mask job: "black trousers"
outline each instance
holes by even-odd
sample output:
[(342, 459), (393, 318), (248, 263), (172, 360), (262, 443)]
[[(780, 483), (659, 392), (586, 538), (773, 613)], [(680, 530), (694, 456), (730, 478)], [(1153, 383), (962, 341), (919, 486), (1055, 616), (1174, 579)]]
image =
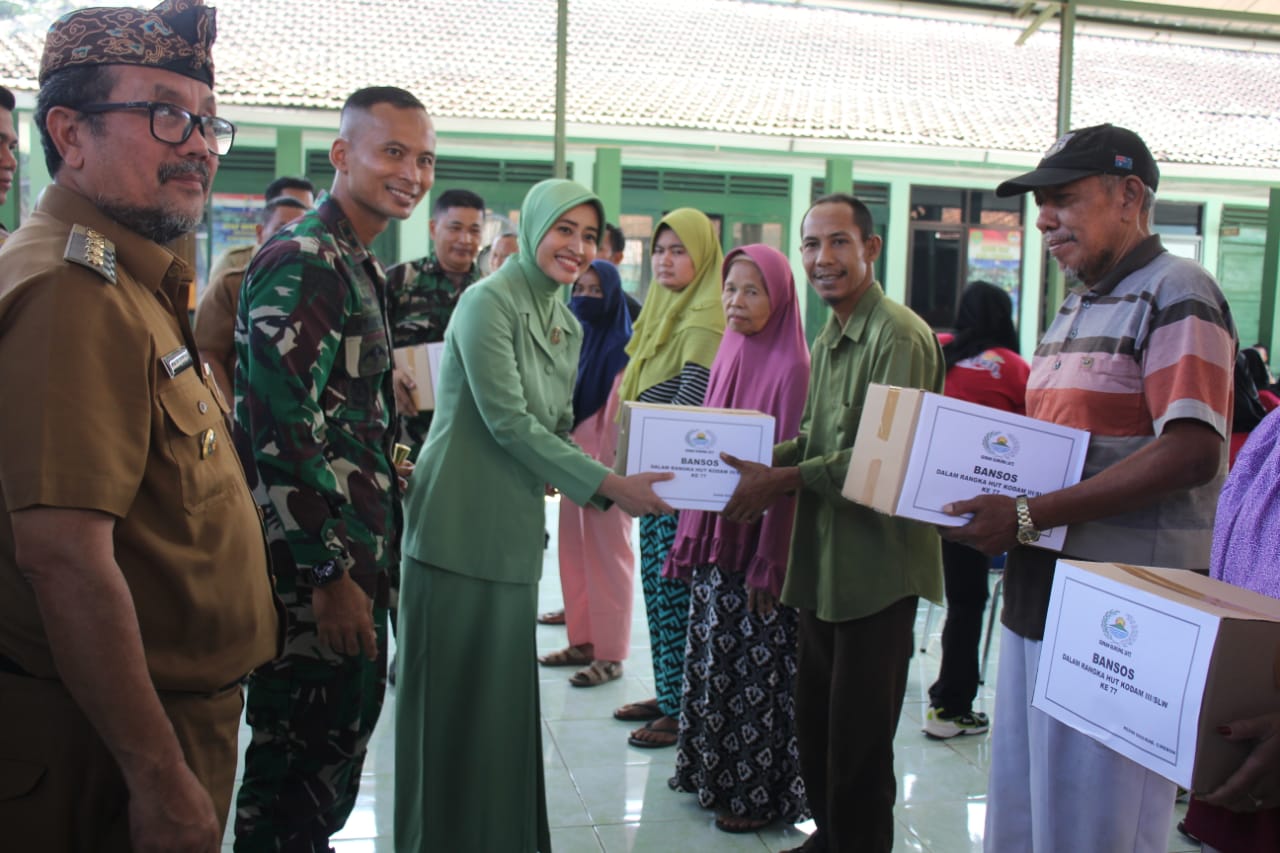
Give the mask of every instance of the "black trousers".
[(819, 620), (813, 611), (800, 610), (796, 714), (802, 773), (817, 828), (812, 849), (831, 853), (874, 853), (893, 849), (895, 787), (893, 743), (902, 707), (912, 649), (917, 598), (911, 595), (868, 617), (836, 623)]
[(938, 678), (929, 689), (931, 705), (949, 716), (971, 712), (979, 681), (979, 648), (986, 605), (989, 596), (988, 583), (991, 559), (977, 550), (943, 539), (942, 546), (947, 611), (941, 638), (942, 659)]

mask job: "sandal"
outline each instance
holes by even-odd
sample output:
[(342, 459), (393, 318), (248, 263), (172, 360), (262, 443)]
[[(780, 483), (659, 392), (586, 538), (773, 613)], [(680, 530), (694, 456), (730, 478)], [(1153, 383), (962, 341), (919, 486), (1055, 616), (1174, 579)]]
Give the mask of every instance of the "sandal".
[(541, 614), (537, 616), (536, 620), (538, 624), (551, 625), (564, 625), (566, 622), (565, 611), (561, 608), (560, 610), (550, 611)]
[(679, 724), (675, 718), (663, 715), (631, 733), (628, 740), (630, 745), (642, 748), (662, 748), (675, 746), (678, 741)]
[(580, 666), (589, 665), (593, 660), (593, 654), (589, 651), (577, 646), (569, 646), (565, 648), (538, 658), (539, 663), (549, 667), (572, 666)]
[(773, 822), (770, 820), (753, 818), (723, 813), (716, 816), (714, 823), (716, 828), (724, 832), (738, 834), (755, 832), (768, 826)]
[(625, 704), (613, 712), (613, 717), (618, 720), (630, 722), (639, 722), (660, 719), (663, 715), (656, 698), (648, 700)]
[(594, 660), (591, 664), (570, 676), (569, 681), (572, 686), (579, 687), (593, 687), (617, 679), (622, 676), (623, 668), (621, 662)]

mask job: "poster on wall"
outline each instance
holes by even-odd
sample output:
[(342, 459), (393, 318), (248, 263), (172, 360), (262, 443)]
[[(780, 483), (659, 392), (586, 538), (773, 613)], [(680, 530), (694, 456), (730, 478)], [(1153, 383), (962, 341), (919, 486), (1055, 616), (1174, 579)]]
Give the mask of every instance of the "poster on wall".
[(214, 193), (210, 202), (208, 253), (201, 252), (201, 268), (198, 272), (198, 296), (202, 294), (208, 282), (208, 273), (216, 259), (228, 249), (256, 243), (256, 229), (265, 198), (259, 194), (237, 193)]
[(1022, 250), (1022, 230), (969, 228), (968, 262), (965, 284), (979, 279), (989, 282), (1004, 290), (1009, 294), (1013, 304), (1013, 316), (1018, 317), (1019, 305)]

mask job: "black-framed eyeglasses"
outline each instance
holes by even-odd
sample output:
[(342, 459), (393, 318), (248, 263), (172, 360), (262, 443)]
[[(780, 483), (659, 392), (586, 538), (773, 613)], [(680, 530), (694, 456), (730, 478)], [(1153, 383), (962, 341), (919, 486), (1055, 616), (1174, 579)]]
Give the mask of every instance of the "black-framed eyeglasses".
[(180, 145), (186, 142), (197, 125), (209, 151), (220, 156), (228, 154), (233, 144), (236, 128), (230, 121), (216, 116), (196, 115), (172, 103), (145, 101), (132, 101), (91, 104), (78, 107), (77, 111), (83, 114), (99, 114), (116, 111), (137, 110), (148, 110), (150, 121), (150, 131), (154, 138), (167, 144)]

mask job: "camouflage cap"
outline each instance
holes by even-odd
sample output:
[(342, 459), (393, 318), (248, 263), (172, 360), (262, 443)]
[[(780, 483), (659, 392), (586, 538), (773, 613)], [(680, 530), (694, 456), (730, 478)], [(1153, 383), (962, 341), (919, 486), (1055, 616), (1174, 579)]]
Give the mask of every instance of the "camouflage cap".
[(89, 65), (122, 64), (162, 68), (213, 85), (213, 66), (211, 48), (216, 36), (215, 10), (204, 6), (203, 0), (165, 0), (150, 11), (132, 8), (87, 8), (70, 12), (53, 23), (47, 35), (38, 79), (42, 85), (53, 74), (66, 68)]

